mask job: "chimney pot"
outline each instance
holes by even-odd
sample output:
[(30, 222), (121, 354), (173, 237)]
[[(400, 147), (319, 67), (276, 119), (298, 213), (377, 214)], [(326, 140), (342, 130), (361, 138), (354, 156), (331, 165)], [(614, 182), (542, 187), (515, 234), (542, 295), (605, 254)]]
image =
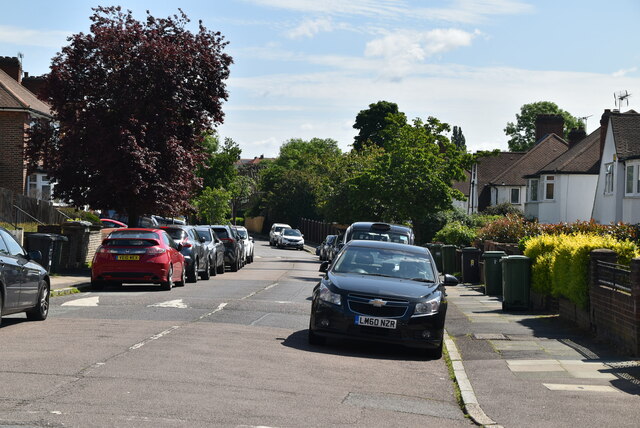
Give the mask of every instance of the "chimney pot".
[(0, 57), (0, 68), (5, 72), (11, 77), (19, 83), (21, 83), (22, 77), (22, 67), (20, 62), (17, 57)]
[(543, 137), (549, 134), (553, 133), (563, 139), (564, 133), (564, 121), (563, 117), (559, 115), (547, 114), (541, 114), (536, 117), (535, 125), (536, 135), (536, 143), (540, 141)]
[(573, 147), (576, 144), (586, 138), (586, 131), (582, 128), (575, 128), (570, 131), (568, 136), (569, 148)]

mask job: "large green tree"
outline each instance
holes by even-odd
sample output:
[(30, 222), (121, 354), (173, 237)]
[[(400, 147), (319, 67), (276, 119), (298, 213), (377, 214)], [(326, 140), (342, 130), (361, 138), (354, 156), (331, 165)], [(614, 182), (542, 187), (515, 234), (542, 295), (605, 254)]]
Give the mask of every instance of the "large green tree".
[(575, 128), (582, 128), (583, 124), (580, 120), (569, 113), (559, 108), (555, 103), (547, 101), (542, 101), (522, 105), (519, 115), (516, 113), (516, 122), (508, 122), (504, 130), (505, 134), (509, 137), (508, 146), (511, 151), (527, 151), (536, 143), (535, 139), (536, 135), (535, 123), (538, 115), (545, 114), (551, 114), (563, 116), (564, 122), (564, 133), (563, 138), (567, 139), (569, 131)]
[(227, 98), (226, 81), (233, 58), (223, 52), (227, 43), (220, 33), (209, 31), (200, 23), (195, 34), (186, 28), (189, 20), (184, 13), (166, 18), (156, 18), (148, 14), (145, 21), (136, 21), (130, 11), (125, 13), (118, 7), (96, 7), (89, 33), (79, 33), (69, 37), (69, 43), (53, 59), (50, 72), (45, 79), (44, 96), (53, 109), (55, 128), (42, 124), (35, 126), (29, 145), (29, 154), (32, 162), (44, 161), (44, 167), (55, 180), (54, 196), (78, 206), (86, 205), (98, 209), (114, 209), (128, 213), (130, 225), (135, 223), (139, 215), (153, 213), (171, 215), (183, 214), (190, 206), (191, 196), (201, 183), (195, 172), (204, 159), (202, 140), (205, 131), (223, 122), (222, 104)]
[(370, 104), (368, 109), (362, 110), (357, 115), (353, 128), (359, 130), (359, 134), (354, 137), (353, 149), (360, 150), (367, 144), (372, 144), (382, 147), (386, 138), (384, 134), (392, 123), (399, 123), (406, 124), (407, 120), (405, 114), (400, 112), (396, 103), (385, 101), (379, 101), (376, 103)]
[(315, 138), (308, 141), (297, 139), (290, 140), (281, 146), (278, 158), (272, 162), (268, 163), (261, 172), (259, 188), (262, 192), (262, 198), (259, 203), (261, 207), (271, 219), (296, 225), (301, 217), (311, 218), (315, 219), (319, 218), (319, 207), (326, 193), (330, 191), (333, 185), (329, 179), (331, 170), (335, 167), (341, 155), (336, 140)]

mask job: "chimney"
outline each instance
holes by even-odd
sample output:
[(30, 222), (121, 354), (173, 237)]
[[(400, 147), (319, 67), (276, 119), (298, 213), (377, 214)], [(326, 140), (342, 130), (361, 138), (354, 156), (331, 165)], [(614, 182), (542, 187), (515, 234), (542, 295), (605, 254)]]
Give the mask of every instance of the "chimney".
[(570, 131), (568, 136), (569, 148), (571, 148), (576, 144), (586, 138), (586, 132), (584, 128), (575, 128)]
[(605, 109), (601, 117), (600, 124), (600, 158), (601, 160), (604, 148), (606, 137), (608, 127), (609, 119), (612, 113), (610, 109)]
[(22, 80), (22, 85), (39, 98), (43, 100), (43, 89), (45, 85), (45, 76), (29, 76), (28, 73), (24, 73), (24, 77)]
[(5, 72), (11, 77), (19, 83), (21, 83), (22, 77), (22, 67), (20, 62), (17, 57), (0, 57), (0, 68)]
[(541, 114), (536, 117), (535, 123), (536, 137), (536, 142), (540, 141), (544, 136), (553, 133), (563, 139), (564, 133), (564, 121), (563, 117), (559, 115), (545, 114)]

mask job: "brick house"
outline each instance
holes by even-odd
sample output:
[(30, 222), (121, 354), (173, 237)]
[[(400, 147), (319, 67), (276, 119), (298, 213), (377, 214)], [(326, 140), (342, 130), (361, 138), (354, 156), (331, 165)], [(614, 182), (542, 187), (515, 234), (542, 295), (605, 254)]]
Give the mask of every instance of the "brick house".
[(41, 171), (28, 175), (25, 157), (26, 134), (33, 120), (39, 118), (52, 119), (51, 111), (49, 106), (38, 98), (29, 88), (38, 91), (42, 83), (42, 78), (25, 78), (24, 80), (20, 61), (14, 57), (0, 57), (0, 187), (8, 189), (18, 194), (28, 194), (43, 199), (50, 199), (51, 188), (45, 173)]

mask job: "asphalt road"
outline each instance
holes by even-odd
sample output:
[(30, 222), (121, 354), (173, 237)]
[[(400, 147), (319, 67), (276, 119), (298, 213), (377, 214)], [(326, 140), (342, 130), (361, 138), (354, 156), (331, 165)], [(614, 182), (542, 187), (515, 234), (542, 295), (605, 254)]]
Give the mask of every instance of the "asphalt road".
[(23, 314), (4, 318), (0, 332), (0, 427), (18, 426), (88, 427), (255, 426), (287, 427), (320, 426), (412, 427), (417, 426), (473, 426), (459, 409), (444, 360), (426, 361), (413, 351), (397, 347), (336, 341), (320, 347), (306, 344), (311, 291), (320, 276), (318, 257), (303, 251), (271, 249), (266, 241), (256, 241), (255, 262), (240, 270), (164, 292), (153, 286), (132, 286), (53, 298), (48, 321), (28, 323)]

